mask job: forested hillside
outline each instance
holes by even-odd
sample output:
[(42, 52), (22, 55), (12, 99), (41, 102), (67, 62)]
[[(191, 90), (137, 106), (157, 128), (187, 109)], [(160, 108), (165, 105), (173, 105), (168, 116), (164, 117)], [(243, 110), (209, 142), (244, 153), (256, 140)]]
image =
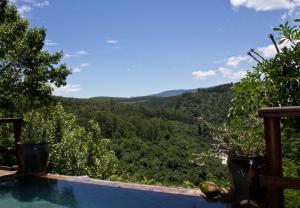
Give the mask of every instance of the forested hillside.
[[(57, 101), (61, 102), (66, 111), (73, 113), (77, 115), (79, 124), (88, 128), (90, 118), (97, 121), (100, 125), (103, 136), (111, 140), (113, 149), (120, 163), (119, 170), (116, 175), (116, 179), (152, 183), (157, 183), (179, 185), (186, 183), (196, 185), (201, 181), (211, 177), (221, 179), (226, 177), (226, 171), (219, 165), (220, 161), (210, 161), (210, 166), (200, 166), (194, 159), (194, 153), (199, 153), (207, 150), (209, 146), (211, 138), (207, 135), (207, 130), (205, 124), (198, 118), (201, 118), (212, 123), (221, 123), (225, 121), (226, 117), (232, 97), (230, 90), (231, 84), (205, 89), (200, 89), (195, 93), (188, 93), (178, 96), (165, 98), (153, 97), (142, 97), (125, 99), (113, 98), (103, 98), (79, 99), (58, 97)], [(219, 167), (212, 171), (213, 166)]]

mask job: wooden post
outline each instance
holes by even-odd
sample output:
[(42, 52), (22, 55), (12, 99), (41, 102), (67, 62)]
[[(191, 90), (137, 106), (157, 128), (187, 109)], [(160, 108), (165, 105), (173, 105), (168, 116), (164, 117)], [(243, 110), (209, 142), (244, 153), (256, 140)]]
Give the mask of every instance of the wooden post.
[[(282, 177), (282, 154), (281, 145), (280, 122), (279, 118), (268, 117), (270, 118), (264, 118), (265, 143), (266, 143), (265, 149), (266, 167), (265, 171), (267, 176), (275, 176)], [(267, 189), (267, 207), (272, 208), (280, 208), (284, 207), (284, 199), (283, 192), (282, 188), (278, 187), (268, 186)]]
[(260, 117), (264, 118), (264, 127), (266, 147), (265, 152), (265, 161), (266, 165), (265, 172), (265, 176), (260, 177), (260, 182), (262, 186), (266, 188), (267, 194), (266, 192), (267, 198), (266, 204), (268, 208), (280, 208), (284, 207), (284, 201), (283, 188), (291, 188), (300, 189), (300, 179), (294, 178), (286, 178), (282, 177), (282, 156), (281, 141), (280, 122), (280, 118), (284, 117), (289, 118), (300, 117), (300, 106), (290, 106), (286, 107), (282, 107), (262, 108), (257, 111)]
[(21, 120), (16, 120), (12, 123), (14, 123), (14, 130), (15, 144), (16, 156), (18, 168), (18, 171), (21, 171), (22, 169), (21, 160), (19, 154), (19, 146), (18, 144), (21, 140), (22, 124), (22, 120), (20, 119)]

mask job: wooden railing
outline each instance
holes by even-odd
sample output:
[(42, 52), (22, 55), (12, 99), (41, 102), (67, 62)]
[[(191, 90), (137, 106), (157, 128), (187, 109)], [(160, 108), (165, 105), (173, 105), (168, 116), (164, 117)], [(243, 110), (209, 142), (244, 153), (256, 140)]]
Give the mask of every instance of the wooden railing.
[(265, 160), (266, 166), (264, 175), (260, 177), (260, 182), (263, 187), (266, 187), (266, 195), (267, 207), (272, 208), (280, 208), (284, 207), (284, 201), (283, 190), (284, 188), (295, 189), (300, 189), (300, 179), (296, 178), (288, 178), (282, 176), (282, 156), (281, 141), (280, 122), (280, 118), (284, 117), (289, 118), (300, 117), (300, 106), (295, 106), (291, 107), (285, 107), (263, 108), (258, 110), (258, 115), (264, 119), (265, 144)]
[(15, 144), (15, 148), (13, 149), (0, 149), (0, 154), (3, 155), (12, 155), (16, 157), (18, 168), (19, 166), (19, 170), (21, 170), (21, 165), (20, 160), (17, 149), (18, 149), (18, 147), (17, 143), (20, 142), (21, 133), (22, 129), (22, 124), (23, 120), (20, 118), (0, 118), (0, 124), (7, 123), (12, 123), (13, 125), (14, 132)]

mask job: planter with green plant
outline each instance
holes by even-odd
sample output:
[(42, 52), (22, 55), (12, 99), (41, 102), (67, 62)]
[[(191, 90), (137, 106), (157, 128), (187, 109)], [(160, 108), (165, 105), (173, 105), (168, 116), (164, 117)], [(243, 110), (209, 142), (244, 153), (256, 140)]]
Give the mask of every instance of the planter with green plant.
[(23, 175), (28, 175), (39, 176), (43, 175), (47, 173), (47, 169), (49, 153), (49, 148), (46, 139), (46, 127), (45, 122), (40, 113), (34, 112), (24, 116), (24, 129), (22, 135), (21, 142), (18, 143), (18, 153), (21, 161), (21, 170), (20, 170)]
[(222, 153), (227, 155), (227, 166), (229, 171), (233, 192), (237, 201), (246, 200), (262, 200), (264, 197), (263, 191), (260, 186), (259, 181), (259, 175), (262, 175), (264, 161), (263, 157), (264, 143), (263, 136), (262, 121), (254, 115), (248, 115), (248, 118), (238, 118), (230, 120), (227, 124), (222, 127), (217, 129), (214, 133), (214, 152)]

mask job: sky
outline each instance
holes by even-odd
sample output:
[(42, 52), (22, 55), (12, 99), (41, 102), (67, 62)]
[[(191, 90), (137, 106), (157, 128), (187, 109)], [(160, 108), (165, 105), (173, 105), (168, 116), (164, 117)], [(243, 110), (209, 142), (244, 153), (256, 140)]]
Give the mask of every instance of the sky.
[(44, 48), (50, 52), (64, 51), (64, 57), (61, 63), (66, 63), (72, 72), (67, 81), (67, 86), (53, 90), (56, 95), (85, 98), (99, 96), (124, 97), (142, 96), (157, 93), (168, 90), (203, 88), (231, 82), (238, 82), (255, 63), (246, 53), (252, 48), (268, 59), (275, 55), (275, 49), (267, 35), (273, 33), (272, 28), (286, 21), (295, 19), (299, 16), (300, 0), (15, 0), (10, 2), (15, 4), (23, 17), (29, 20), (32, 27), (45, 27), (47, 31), (47, 37)]

